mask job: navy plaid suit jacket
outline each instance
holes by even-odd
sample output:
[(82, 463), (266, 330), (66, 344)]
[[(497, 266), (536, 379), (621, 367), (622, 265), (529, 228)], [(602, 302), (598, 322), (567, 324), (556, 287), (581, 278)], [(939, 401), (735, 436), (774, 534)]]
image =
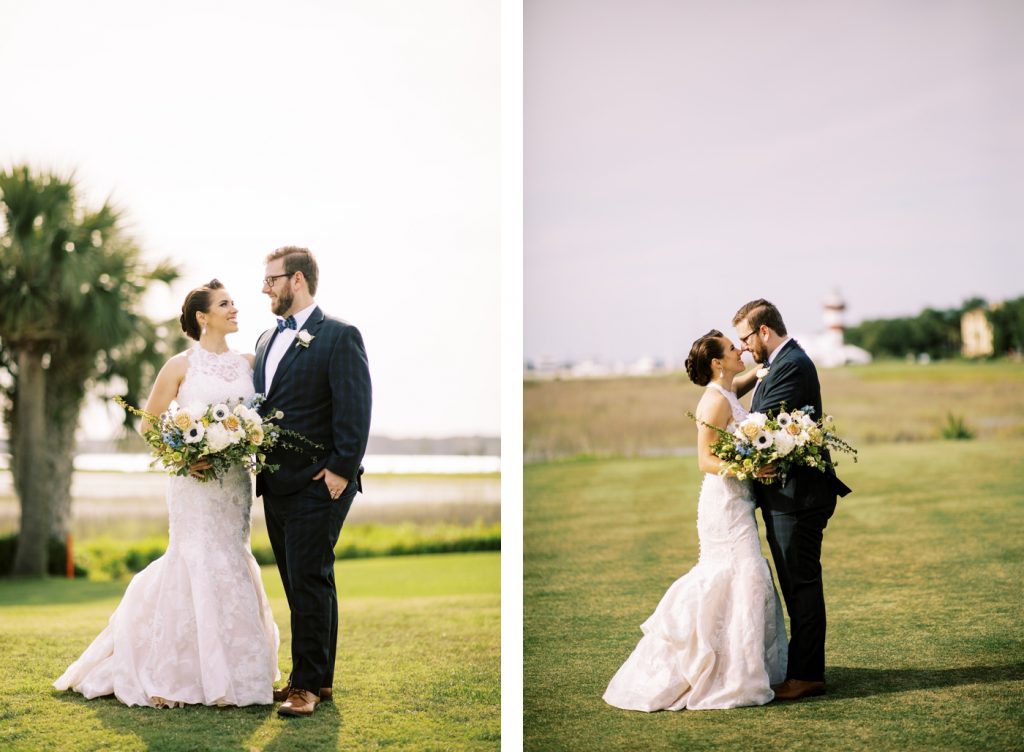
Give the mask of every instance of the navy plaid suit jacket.
[[(757, 387), (752, 402), (751, 411), (779, 413), (783, 405), (789, 410), (811, 406), (814, 410), (812, 417), (817, 420), (823, 417), (820, 385), (816, 369), (810, 358), (794, 339), (783, 346), (769, 368), (769, 373)], [(785, 485), (755, 483), (755, 493), (758, 504), (767, 509), (789, 511), (834, 504), (837, 496), (846, 496), (851, 490), (839, 480), (831, 468), (823, 473), (812, 468), (797, 467), (792, 470)]]
[(259, 337), (255, 355), (254, 380), (256, 391), (267, 394), (260, 411), (265, 415), (271, 410), (280, 410), (285, 415), (277, 423), (283, 428), (298, 432), (324, 448), (300, 451), (278, 448), (268, 453), (267, 462), (280, 466), (274, 473), (264, 472), (257, 475), (256, 494), (288, 495), (303, 489), (323, 467), (345, 478), (361, 489), (362, 460), (368, 440), (371, 408), (371, 384), (367, 358), (361, 335), (357, 328), (339, 319), (326, 315), (317, 306), (302, 328), (314, 337), (306, 348), (297, 341), (289, 347), (278, 366), (272, 385), (265, 384), (266, 353), (277, 334), (277, 328), (270, 328)]

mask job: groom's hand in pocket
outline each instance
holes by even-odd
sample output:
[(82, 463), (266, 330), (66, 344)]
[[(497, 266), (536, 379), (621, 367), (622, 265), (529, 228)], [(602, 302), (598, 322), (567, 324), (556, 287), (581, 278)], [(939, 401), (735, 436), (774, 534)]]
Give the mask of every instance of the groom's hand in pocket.
[(335, 474), (325, 468), (317, 473), (313, 478), (314, 481), (323, 478), (332, 499), (338, 499), (347, 486), (349, 481), (342, 476)]

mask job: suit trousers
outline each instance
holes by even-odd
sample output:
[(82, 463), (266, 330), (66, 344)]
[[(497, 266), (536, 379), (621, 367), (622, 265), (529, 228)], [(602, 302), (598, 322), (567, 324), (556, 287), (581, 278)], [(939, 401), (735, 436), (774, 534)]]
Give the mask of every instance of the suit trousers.
[(332, 500), (323, 479), (314, 481), (297, 493), (280, 496), (264, 493), (264, 502), (266, 521), (271, 544), (283, 583), (291, 615), (292, 686), (318, 694), (321, 688), (333, 686), (338, 628), (338, 608), (334, 569), (334, 548), (357, 491), (357, 484), (351, 481), (338, 499)]
[(824, 530), (835, 509), (834, 500), (830, 505), (790, 511), (779, 511), (762, 508), (767, 540), (775, 563), (780, 586), (790, 619), (790, 639), (787, 678), (809, 681), (824, 681), (825, 657), (826, 615), (822, 581), (821, 550)]

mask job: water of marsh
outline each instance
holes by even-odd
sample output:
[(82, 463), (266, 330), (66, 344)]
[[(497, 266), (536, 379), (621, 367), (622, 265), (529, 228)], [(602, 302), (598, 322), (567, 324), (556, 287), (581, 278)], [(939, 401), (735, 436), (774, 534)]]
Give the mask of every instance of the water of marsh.
[[(439, 523), (468, 524), (478, 520), (489, 523), (500, 521), (500, 476), (496, 474), (466, 475), (367, 475), (363, 479), (364, 493), (356, 499), (346, 523)], [(78, 541), (102, 536), (128, 540), (165, 535), (167, 531), (166, 475), (152, 472), (83, 472), (75, 472), (72, 485), (73, 533)], [(9, 470), (0, 471), (0, 536), (15, 532), (18, 526), (19, 507)], [(264, 512), (261, 498), (256, 497), (252, 510), (254, 536), (265, 534)]]

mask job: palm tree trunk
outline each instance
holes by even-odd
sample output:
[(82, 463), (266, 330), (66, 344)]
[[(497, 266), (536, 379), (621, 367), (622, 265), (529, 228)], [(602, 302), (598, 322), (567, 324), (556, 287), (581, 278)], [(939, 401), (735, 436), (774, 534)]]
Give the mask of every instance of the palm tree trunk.
[(70, 491), (73, 475), (73, 466), (75, 450), (75, 431), (77, 424), (76, 420), (64, 421), (51, 428), (50, 439), (46, 450), (48, 455), (47, 465), (53, 470), (46, 475), (45, 481), (48, 488), (46, 495), (51, 501), (50, 537), (63, 541), (71, 531), (72, 515), (72, 499)]
[(21, 517), (18, 544), (12, 571), (15, 575), (42, 576), (46, 573), (48, 536), (50, 531), (50, 500), (47, 494), (45, 477), (48, 472), (45, 411), (46, 375), (40, 355), (27, 348), (18, 353), (18, 371), (16, 417), (18, 427), (13, 448), (13, 459), (17, 467), (17, 483), (20, 497)]

